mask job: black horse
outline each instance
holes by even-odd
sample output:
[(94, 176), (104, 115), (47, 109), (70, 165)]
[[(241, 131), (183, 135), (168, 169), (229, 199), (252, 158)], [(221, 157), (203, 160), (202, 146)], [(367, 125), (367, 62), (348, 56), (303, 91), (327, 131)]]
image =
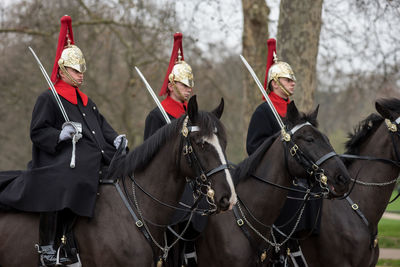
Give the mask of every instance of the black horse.
[[(160, 129), (150, 138), (127, 155), (125, 161), (125, 172), (134, 174), (130, 179), (125, 176), (121, 180), (111, 176), (113, 182), (100, 186), (99, 196), (96, 206), (94, 219), (79, 218), (76, 224), (75, 233), (80, 249), (80, 257), (83, 266), (155, 266), (167, 253), (167, 247), (173, 244), (165, 244), (164, 239), (165, 226), (169, 223), (174, 210), (171, 206), (176, 207), (184, 188), (187, 179), (193, 182), (195, 196), (205, 195), (210, 204), (210, 212), (216, 212), (230, 209), (236, 201), (236, 194), (224, 154), (226, 146), (226, 137), (224, 129), (219, 119), (223, 111), (223, 100), (213, 112), (198, 111), (196, 98), (192, 97), (189, 102), (187, 114)], [(23, 266), (37, 266), (38, 256), (34, 244), (38, 242), (39, 214), (14, 211), (12, 212), (0, 212), (0, 266), (12, 267)]]
[(293, 102), (289, 104), (285, 123), (288, 128), (290, 135), (278, 133), (264, 142), (252, 155), (240, 163), (234, 173), (234, 180), (239, 179), (236, 189), (238, 194), (238, 209), (234, 208), (235, 212), (232, 211), (209, 218), (207, 228), (196, 244), (199, 266), (239, 266), (258, 266), (266, 263), (270, 253), (264, 249), (270, 248), (270, 243), (274, 243), (270, 237), (270, 227), (278, 216), (287, 196), (287, 190), (294, 177), (305, 178), (311, 183), (321, 186), (321, 190), (333, 197), (342, 196), (348, 188), (349, 175), (343, 163), (335, 154), (326, 136), (316, 129), (318, 108), (309, 115), (299, 113)]
[(323, 205), (320, 235), (309, 238), (300, 242), (304, 255), (309, 266), (354, 266), (364, 267), (376, 265), (379, 255), (379, 247), (377, 242), (378, 224), (386, 208), (400, 172), (400, 124), (400, 99), (395, 99), (378, 100), (375, 105), (380, 115), (372, 114), (359, 124), (351, 138), (346, 144), (348, 154), (360, 156), (362, 160), (355, 160), (347, 161), (348, 170), (355, 180), (356, 184), (351, 192), (349, 200), (331, 201), (324, 201)]

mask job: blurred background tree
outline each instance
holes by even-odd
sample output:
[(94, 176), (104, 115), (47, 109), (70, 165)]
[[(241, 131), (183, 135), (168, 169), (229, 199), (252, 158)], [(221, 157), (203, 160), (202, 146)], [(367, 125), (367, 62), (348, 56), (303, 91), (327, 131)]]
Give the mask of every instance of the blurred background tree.
[(36, 97), (48, 87), (27, 47), (31, 46), (37, 53), (47, 71), (51, 72), (54, 61), (61, 16), (68, 14), (72, 18), (75, 42), (84, 51), (88, 69), (85, 75), (85, 84), (82, 88), (96, 103), (103, 114), (118, 132), (127, 133), (131, 148), (139, 145), (143, 138), (144, 120), (147, 114), (155, 105), (133, 67), (138, 66), (158, 94), (164, 78), (172, 47), (174, 32), (183, 32), (183, 45), (185, 60), (193, 67), (195, 78), (195, 90), (202, 109), (209, 110), (217, 105), (222, 96), (227, 101), (222, 119), (228, 134), (228, 158), (236, 163), (245, 157), (245, 140), (249, 118), (256, 107), (262, 101), (260, 93), (237, 55), (243, 54), (254, 68), (260, 80), (264, 81), (266, 58), (266, 40), (271, 37), (277, 37), (278, 57), (292, 65), (298, 80), (294, 99), (302, 111), (307, 111), (320, 103), (320, 129), (327, 133), (338, 152), (343, 152), (343, 143), (347, 134), (361, 119), (374, 110), (374, 100), (379, 97), (399, 97), (400, 89), (399, 69), (400, 43), (400, 2), (391, 0), (353, 0), (345, 2), (338, 0), (229, 0), (191, 0), (73, 0), (69, 1), (39, 0), (21, 0), (0, 2), (0, 119), (1, 123), (0, 140), (0, 170), (23, 169), (31, 158), (31, 144), (29, 136), (29, 124)]

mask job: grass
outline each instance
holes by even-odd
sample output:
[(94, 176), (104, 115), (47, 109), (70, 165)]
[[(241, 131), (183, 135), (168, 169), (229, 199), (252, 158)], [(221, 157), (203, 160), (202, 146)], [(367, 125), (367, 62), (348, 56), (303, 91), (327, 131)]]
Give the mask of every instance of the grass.
[(395, 260), (383, 259), (379, 259), (377, 265), (378, 266), (380, 267), (381, 266), (399, 267), (400, 267), (400, 260)]
[[(390, 204), (388, 204), (386, 211), (390, 212), (399, 213), (400, 213), (400, 195), (399, 198), (395, 199), (397, 200)], [(392, 194), (391, 200), (395, 198), (397, 195), (397, 190), (395, 190)]]
[(381, 219), (378, 225), (378, 230), (379, 246), (382, 248), (400, 248), (400, 220), (384, 219), (385, 218)]
[[(378, 230), (379, 246), (382, 248), (400, 248), (400, 221), (398, 220), (388, 219), (382, 218), (378, 225)], [(386, 211), (396, 213), (400, 213), (400, 196), (396, 201), (388, 205)], [(392, 195), (391, 199), (397, 196), (397, 190), (395, 190)], [(382, 265), (385, 266), (390, 266), (388, 265)], [(400, 266), (399, 264), (395, 266)]]

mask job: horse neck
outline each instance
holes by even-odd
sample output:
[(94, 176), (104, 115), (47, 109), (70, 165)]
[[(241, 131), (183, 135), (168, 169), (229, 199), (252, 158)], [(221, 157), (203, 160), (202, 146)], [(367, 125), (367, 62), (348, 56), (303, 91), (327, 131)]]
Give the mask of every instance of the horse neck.
[[(353, 201), (357, 203), (369, 222), (376, 226), (383, 214), (386, 208), (395, 185), (395, 183), (384, 186), (368, 186), (357, 184), (355, 185), (350, 197)], [(378, 183), (385, 183), (397, 178), (399, 174), (399, 168), (393, 165), (376, 161), (362, 160), (355, 160), (348, 168), (350, 175), (360, 181)], [(371, 137), (367, 139), (360, 149), (360, 156), (369, 156), (397, 161), (394, 149), (394, 146), (399, 144), (393, 144), (390, 134), (384, 123), (382, 124)], [(395, 138), (396, 142), (400, 142), (396, 136)]]
[[(179, 138), (176, 140), (171, 140), (164, 145), (143, 170), (134, 174), (136, 182), (149, 194), (162, 202), (176, 207), (183, 192), (185, 184), (185, 179), (179, 173), (176, 162), (177, 156), (174, 155), (179, 155)], [(146, 218), (154, 222), (161, 224), (168, 224), (173, 214), (174, 210), (163, 205), (146, 195), (136, 186), (137, 199), (141, 210)]]
[[(284, 189), (280, 189), (272, 185), (261, 182), (250, 176), (248, 176), (238, 184), (237, 191), (240, 198), (246, 205), (257, 219), (266, 224), (271, 224), (275, 221), (279, 214), (280, 210), (283, 206), (288, 192)], [(254, 173), (257, 176), (272, 183), (288, 187), (290, 184), (290, 178), (285, 165), (285, 159), (284, 148), (281, 140), (278, 137), (264, 155)]]

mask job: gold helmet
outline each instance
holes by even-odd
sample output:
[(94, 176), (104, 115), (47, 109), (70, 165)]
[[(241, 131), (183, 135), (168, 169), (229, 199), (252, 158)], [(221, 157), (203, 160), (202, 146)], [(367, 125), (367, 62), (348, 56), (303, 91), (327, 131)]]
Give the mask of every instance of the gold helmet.
[[(288, 78), (294, 81), (296, 81), (296, 79), (293, 71), (291, 67), (288, 63), (281, 61), (279, 61), (276, 59), (275, 62), (270, 68), (268, 72), (268, 77), (267, 84), (269, 84), (271, 80), (276, 80), (283, 77), (286, 78)], [(275, 57), (276, 58), (276, 54)]]
[(174, 40), (173, 49), (171, 55), (170, 61), (164, 81), (161, 89), (159, 95), (162, 96), (169, 93), (168, 87), (168, 83), (180, 82), (185, 85), (191, 88), (194, 86), (194, 81), (192, 69), (189, 64), (187, 64), (184, 60), (182, 45), (182, 33), (174, 33)]
[(65, 67), (69, 67), (74, 69), (83, 74), (86, 70), (86, 65), (84, 57), (82, 52), (77, 46), (73, 45), (69, 45), (68, 47), (63, 50), (60, 58), (58, 62), (59, 67), (64, 71)]
[(171, 83), (174, 82), (180, 82), (189, 87), (192, 88), (194, 87), (194, 83), (192, 69), (189, 64), (188, 65), (185, 61), (181, 61), (178, 56), (178, 61), (174, 66), (170, 74), (169, 75), (169, 80)]
[(270, 93), (269, 85), (272, 80), (276, 81), (278, 84), (287, 95), (290, 96), (290, 94), (279, 81), (279, 78), (288, 78), (296, 82), (296, 79), (294, 73), (291, 67), (287, 62), (279, 61), (276, 55), (276, 41), (274, 38), (270, 38), (267, 42), (268, 48), (267, 63), (265, 80), (264, 85), (265, 90), (266, 89), (267, 93)]
[(59, 77), (58, 74), (59, 70), (63, 71), (70, 80), (76, 85), (78, 85), (77, 80), (76, 82), (66, 70), (66, 66), (72, 68), (82, 73), (86, 71), (86, 65), (84, 57), (82, 51), (78, 47), (74, 45), (74, 41), (72, 27), (72, 21), (70, 16), (64, 15), (60, 20), (61, 24), (55, 60), (51, 77), (51, 81), (55, 84)]

